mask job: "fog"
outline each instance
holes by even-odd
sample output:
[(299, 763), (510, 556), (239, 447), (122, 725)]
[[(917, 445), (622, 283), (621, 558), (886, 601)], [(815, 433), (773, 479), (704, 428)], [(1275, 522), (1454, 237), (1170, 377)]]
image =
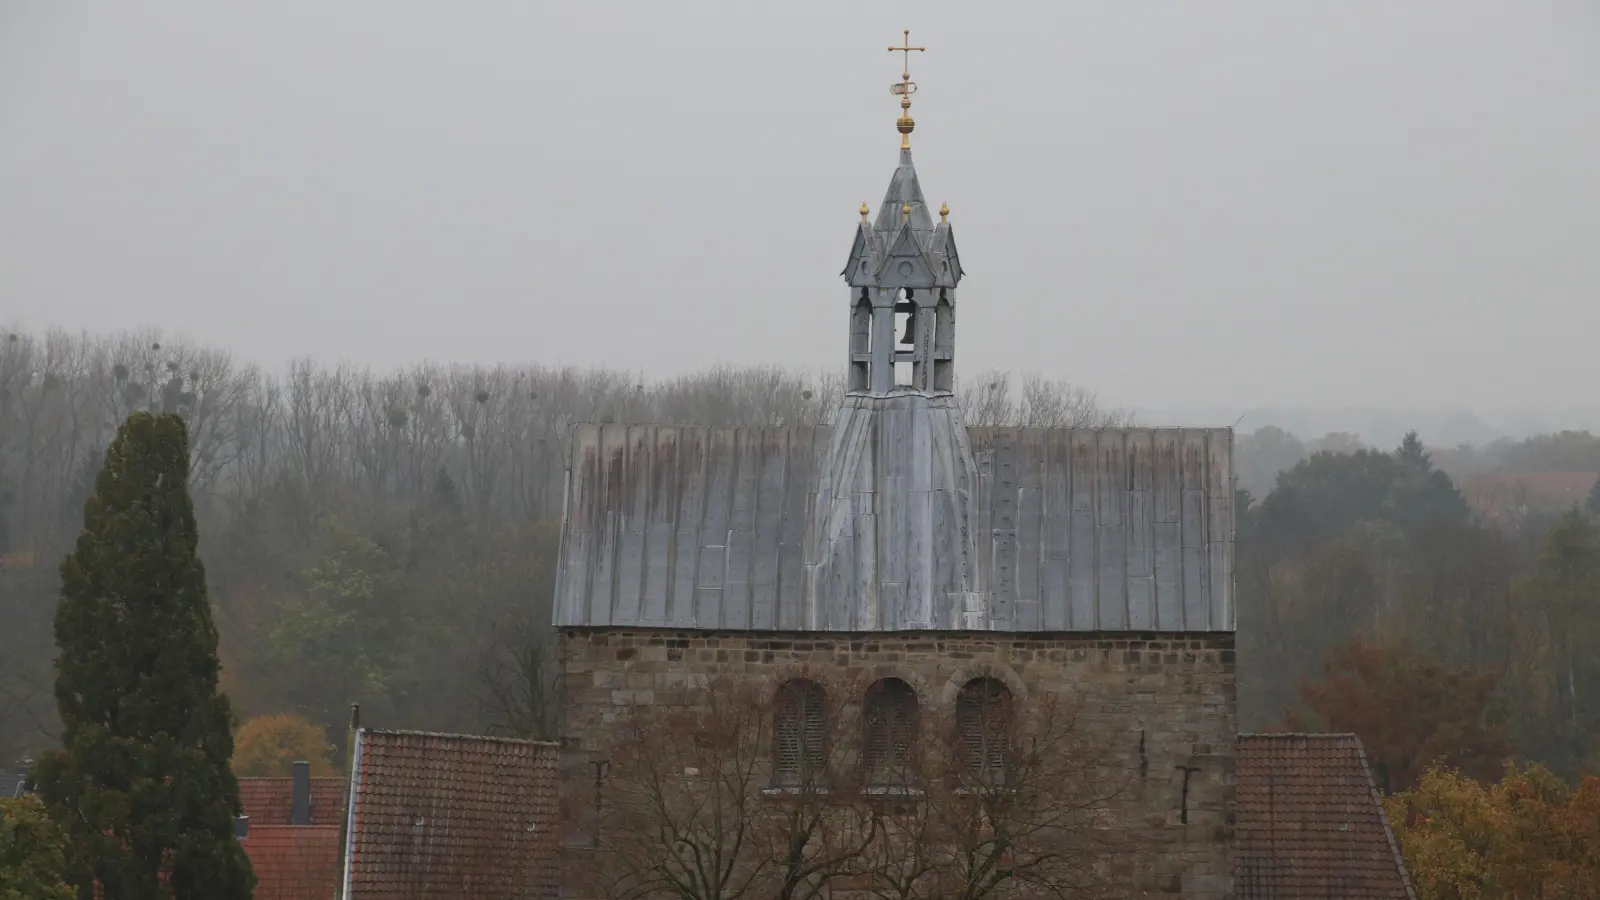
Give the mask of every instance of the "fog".
[(389, 367), (416, 360), (609, 364), (657, 377), (721, 362), (818, 368), (843, 356), (845, 292), (839, 279), (861, 200), (879, 201), (895, 161), (897, 108), (887, 89), (902, 61), (884, 50), (910, 26), (916, 94), (914, 151), (930, 203), (948, 202), (968, 270), (957, 364), (964, 373), (999, 366), (1087, 384), (1113, 405), (1230, 411), (1262, 406), (1568, 410), (1590, 402), (1599, 277), (1600, 10), (1577, 0), (1353, 2), (870, 4), (420, 2), (128, 3), (4, 0), (0, 13), (0, 317), (32, 328), (177, 330), (272, 368), (301, 355)]

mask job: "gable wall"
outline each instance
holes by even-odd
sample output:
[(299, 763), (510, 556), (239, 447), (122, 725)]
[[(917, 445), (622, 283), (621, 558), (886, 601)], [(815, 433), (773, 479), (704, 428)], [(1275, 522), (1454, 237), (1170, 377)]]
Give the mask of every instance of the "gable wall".
[[(821, 634), (729, 631), (709, 632), (613, 628), (564, 630), (561, 634), (564, 763), (564, 840), (573, 849), (585, 846), (584, 817), (594, 794), (592, 760), (604, 758), (626, 707), (636, 704), (688, 706), (697, 703), (696, 685), (709, 678), (764, 678), (781, 671), (825, 667), (853, 680), (898, 676), (913, 684), (925, 709), (971, 678), (990, 674), (1029, 692), (1082, 692), (1084, 725), (1105, 734), (1114, 749), (1112, 763), (1138, 775), (1116, 805), (1123, 821), (1134, 823), (1149, 849), (1137, 858), (1122, 860), (1117, 874), (1133, 882), (1138, 894), (1215, 900), (1231, 890), (1236, 715), (1233, 635), (1181, 635), (1154, 633), (1021, 635), (963, 632)], [(1185, 816), (1184, 769), (1190, 770)]]

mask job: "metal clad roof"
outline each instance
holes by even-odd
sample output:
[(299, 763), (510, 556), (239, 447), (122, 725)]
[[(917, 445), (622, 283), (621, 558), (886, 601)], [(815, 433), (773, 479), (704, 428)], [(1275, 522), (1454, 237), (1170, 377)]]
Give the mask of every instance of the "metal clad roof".
[(886, 397), (847, 396), (835, 425), (781, 428), (584, 425), (575, 430), (557, 591), (557, 626), (630, 626), (748, 630), (1230, 631), (1234, 630), (1232, 436), (1230, 429), (965, 429), (952, 398), (905, 394)]

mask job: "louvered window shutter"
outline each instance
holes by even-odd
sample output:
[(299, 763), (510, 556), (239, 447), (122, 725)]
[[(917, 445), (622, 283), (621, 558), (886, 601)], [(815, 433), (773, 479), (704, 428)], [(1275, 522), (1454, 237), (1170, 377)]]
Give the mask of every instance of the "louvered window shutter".
[(890, 678), (874, 683), (867, 693), (864, 705), (865, 713), (864, 756), (869, 779), (875, 783), (902, 780), (917, 725), (917, 702), (914, 690), (903, 680)]
[(804, 722), (803, 748), (805, 769), (814, 777), (822, 769), (825, 757), (824, 736), (824, 714), (823, 693), (820, 686), (808, 682), (803, 696)]
[(824, 731), (824, 695), (821, 686), (809, 681), (798, 680), (785, 683), (780, 689), (776, 711), (775, 744), (775, 765), (777, 778), (780, 783), (794, 785), (821, 770), (825, 758)]
[(968, 683), (957, 698), (957, 720), (959, 736), (959, 748), (969, 772), (987, 781), (1003, 776), (1009, 727), (1010, 693), (1003, 683), (991, 678), (980, 678)]

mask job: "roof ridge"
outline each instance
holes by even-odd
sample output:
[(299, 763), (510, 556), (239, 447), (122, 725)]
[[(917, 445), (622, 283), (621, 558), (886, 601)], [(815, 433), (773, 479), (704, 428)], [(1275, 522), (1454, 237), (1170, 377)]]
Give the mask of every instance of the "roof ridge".
[(1356, 740), (1359, 747), (1359, 738), (1354, 732), (1239, 732), (1236, 736), (1241, 739), (1250, 738), (1328, 738), (1351, 739)]
[(361, 731), (368, 735), (408, 736), (458, 739), (537, 746), (561, 747), (560, 742), (488, 735), (477, 735), (457, 733), (410, 730), (362, 728)]

